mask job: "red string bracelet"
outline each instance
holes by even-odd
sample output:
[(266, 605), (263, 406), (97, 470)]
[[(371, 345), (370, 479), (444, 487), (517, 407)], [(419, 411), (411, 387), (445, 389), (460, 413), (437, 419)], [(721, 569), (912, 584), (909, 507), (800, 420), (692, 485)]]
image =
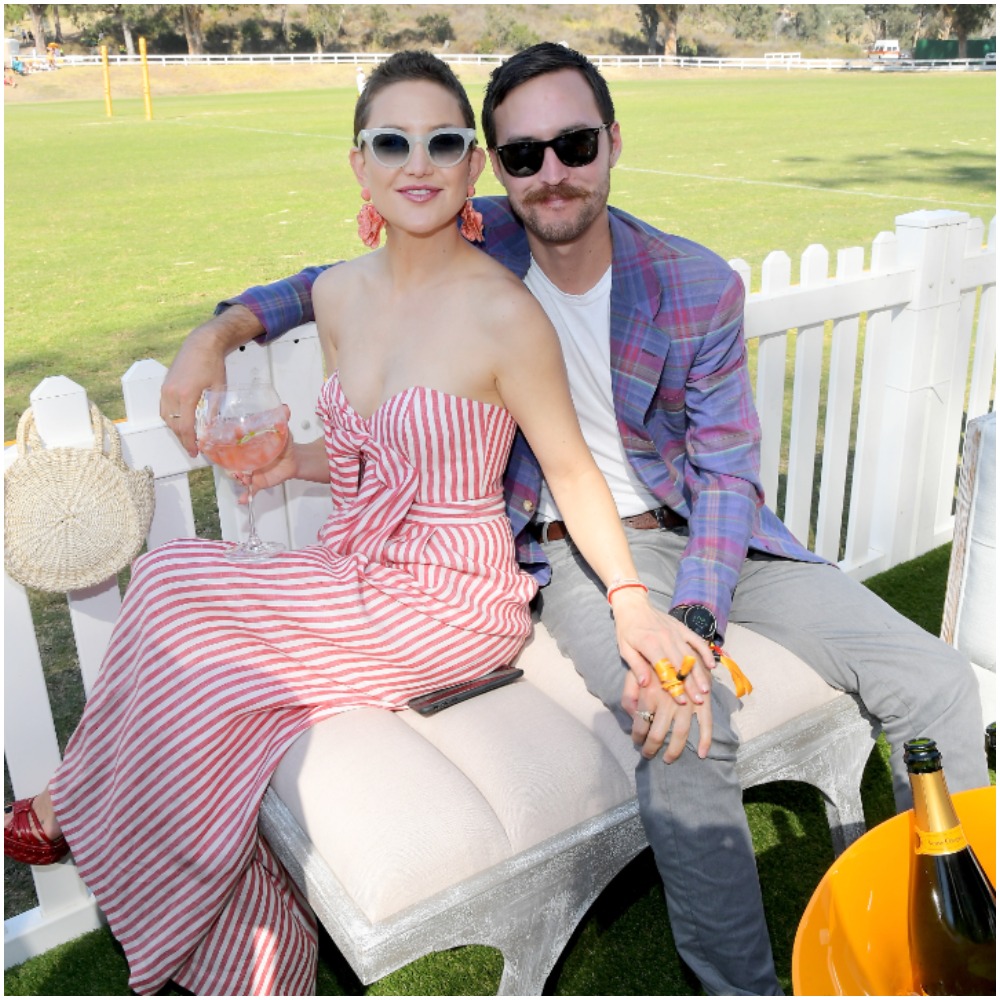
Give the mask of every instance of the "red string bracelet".
[(607, 598), (609, 605), (611, 605), (613, 595), (620, 590), (631, 588), (637, 588), (641, 589), (648, 594), (648, 587), (637, 579), (628, 579), (613, 582), (607, 591)]

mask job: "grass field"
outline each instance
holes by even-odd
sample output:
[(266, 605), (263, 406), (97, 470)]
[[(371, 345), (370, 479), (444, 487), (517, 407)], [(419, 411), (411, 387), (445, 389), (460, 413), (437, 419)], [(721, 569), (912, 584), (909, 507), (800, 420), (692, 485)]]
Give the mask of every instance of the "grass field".
[[(288, 76), (259, 70), (258, 83), (280, 88), (260, 93), (243, 69), (224, 82), (215, 67), (209, 75), (170, 76), (170, 95), (154, 94), (155, 121), (147, 122), (132, 78), (108, 120), (93, 75), (79, 91), (87, 100), (8, 103), (5, 110), (5, 438), (11, 438), (30, 391), (44, 375), (66, 374), (82, 384), (110, 416), (122, 416), (118, 378), (134, 360), (151, 356), (168, 363), (184, 335), (224, 297), (254, 282), (274, 280), (303, 266), (363, 252), (352, 223), (360, 200), (346, 161), (355, 91), (351, 75), (331, 76), (324, 89), (293, 90)], [(808, 244), (867, 245), (900, 214), (918, 209), (954, 208), (989, 221), (995, 210), (995, 78), (992, 74), (858, 75), (672, 73), (649, 79), (633, 72), (611, 77), (626, 149), (613, 175), (612, 201), (658, 225), (750, 262), (757, 274), (766, 252), (781, 248), (796, 258)], [(673, 953), (659, 882), (645, 854), (600, 898), (548, 984), (561, 994), (695, 993)], [(747, 804), (781, 980), (789, 990), (790, 951), (797, 918), (832, 856), (819, 795), (797, 786), (770, 785), (747, 794)], [(98, 934), (48, 954), (4, 977), (7, 994), (126, 994), (124, 962), (108, 934)], [(367, 988), (371, 994), (494, 993), (500, 972), (497, 954), (478, 947), (429, 957)], [(932, 633), (939, 628), (948, 550), (939, 550), (871, 585)], [(52, 600), (43, 611), (44, 654), (64, 740), (78, 714), (81, 697), (64, 601)], [(883, 747), (870, 763), (863, 792), (869, 824), (893, 810)], [(365, 993), (331, 947), (324, 947), (320, 993)], [(23, 869), (5, 880), (8, 914), (31, 903)], [(68, 70), (43, 82), (70, 93)], [(483, 82), (467, 75), (474, 106), (480, 103)], [(190, 90), (235, 83), (235, 93), (197, 93)], [(484, 176), (481, 193), (500, 193), (496, 181)]]
[[(154, 96), (154, 121), (147, 122), (137, 98), (116, 99), (114, 119), (106, 118), (99, 89), (88, 100), (7, 104), (5, 115), (5, 435), (10, 440), (30, 391), (45, 374), (62, 373), (83, 384), (109, 415), (121, 416), (117, 378), (136, 360), (150, 356), (168, 362), (185, 333), (211, 311), (216, 301), (254, 282), (272, 280), (310, 264), (361, 253), (352, 222), (360, 200), (346, 161), (355, 91), (352, 84), (316, 90)], [(809, 243), (822, 242), (832, 251), (847, 245), (868, 245), (879, 231), (892, 228), (896, 215), (917, 209), (955, 208), (989, 220), (995, 211), (995, 77), (991, 74), (674, 74), (651, 80), (632, 74), (611, 82), (624, 137), (624, 153), (613, 175), (612, 201), (666, 229), (705, 243), (727, 258), (742, 257), (758, 269), (767, 252), (781, 248), (796, 258)], [(481, 102), (482, 80), (468, 80), (474, 106)], [(480, 192), (499, 193), (497, 181), (485, 175)]]

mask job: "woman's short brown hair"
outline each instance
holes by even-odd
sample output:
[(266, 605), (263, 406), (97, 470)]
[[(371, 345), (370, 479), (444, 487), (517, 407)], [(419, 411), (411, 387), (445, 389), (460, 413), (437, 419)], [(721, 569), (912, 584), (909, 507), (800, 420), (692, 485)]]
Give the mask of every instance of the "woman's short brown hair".
[(464, 87), (447, 64), (431, 53), (423, 50), (397, 52), (376, 67), (368, 78), (356, 104), (354, 118), (354, 131), (355, 141), (359, 132), (367, 126), (372, 101), (379, 91), (395, 83), (411, 81), (428, 81), (437, 83), (454, 95), (460, 106), (465, 127), (476, 128), (475, 114)]

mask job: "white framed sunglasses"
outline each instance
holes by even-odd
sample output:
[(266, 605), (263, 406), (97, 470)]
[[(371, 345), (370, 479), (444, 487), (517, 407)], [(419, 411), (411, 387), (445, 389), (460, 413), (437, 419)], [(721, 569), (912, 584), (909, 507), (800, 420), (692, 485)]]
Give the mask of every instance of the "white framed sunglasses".
[(359, 150), (366, 142), (378, 164), (387, 168), (404, 167), (409, 160), (416, 144), (422, 144), (433, 166), (444, 168), (456, 165), (465, 157), (470, 147), (476, 144), (476, 130), (471, 128), (444, 127), (422, 135), (415, 135), (396, 128), (383, 128), (363, 129), (357, 134), (356, 146)]

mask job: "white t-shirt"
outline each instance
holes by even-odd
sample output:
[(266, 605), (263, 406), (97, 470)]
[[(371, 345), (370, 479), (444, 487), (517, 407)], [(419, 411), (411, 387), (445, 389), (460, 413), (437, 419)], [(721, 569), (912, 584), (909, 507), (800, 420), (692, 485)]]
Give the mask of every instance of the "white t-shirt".
[[(662, 502), (642, 485), (634, 473), (628, 461), (617, 425), (612, 394), (610, 355), (610, 318), (611, 272), (610, 267), (594, 287), (579, 296), (565, 293), (553, 284), (533, 259), (524, 282), (542, 306), (556, 330), (560, 341), (568, 374), (571, 395), (576, 408), (583, 436), (609, 486), (621, 517), (631, 516), (661, 506)], [(547, 484), (543, 483), (538, 505), (540, 520), (562, 520)]]

